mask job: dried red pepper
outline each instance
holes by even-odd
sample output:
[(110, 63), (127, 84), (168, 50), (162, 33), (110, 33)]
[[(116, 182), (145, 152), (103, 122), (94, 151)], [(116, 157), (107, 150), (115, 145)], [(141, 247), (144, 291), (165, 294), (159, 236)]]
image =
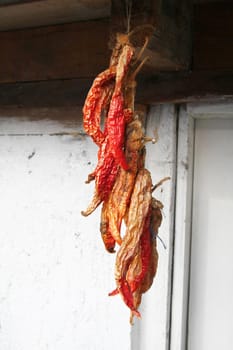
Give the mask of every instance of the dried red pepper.
[(124, 237), (116, 258), (115, 275), (116, 282), (118, 290), (122, 296), (125, 303), (133, 312), (135, 315), (135, 309), (132, 291), (127, 280), (127, 274), (129, 267), (138, 251), (140, 243), (140, 238), (143, 232), (144, 226), (149, 214), (151, 199), (151, 192), (152, 182), (150, 173), (146, 168), (139, 171), (136, 179), (134, 189), (131, 198), (128, 217), (126, 233)]
[(104, 133), (100, 130), (101, 112), (103, 108), (104, 108), (109, 97), (113, 90), (113, 86), (112, 82), (116, 75), (116, 66), (112, 66), (106, 70), (98, 75), (95, 79), (90, 89), (83, 107), (83, 126), (88, 135), (90, 135), (95, 143), (99, 146), (101, 145), (105, 138)]
[(133, 113), (128, 109), (124, 110), (124, 106), (123, 87), (122, 88), (123, 81), (129, 67), (129, 64), (133, 56), (134, 52), (133, 48), (129, 45), (125, 45), (122, 50), (117, 66), (115, 87), (110, 104), (107, 118), (106, 123), (106, 130), (109, 140), (109, 150), (119, 165), (126, 170), (129, 168), (127, 164), (123, 150), (126, 124), (128, 122), (132, 119)]
[(143, 232), (140, 239), (140, 253), (141, 265), (141, 269), (139, 273), (135, 274), (133, 279), (130, 283), (129, 282), (132, 293), (134, 293), (140, 286), (148, 270), (150, 262), (151, 254), (151, 241), (150, 226), (151, 214), (151, 210), (150, 208), (143, 230)]
[[(139, 163), (141, 169), (141, 162), (142, 152), (142, 148), (144, 147), (143, 138), (144, 134), (142, 126), (140, 120), (135, 120), (128, 124), (126, 131), (126, 136), (125, 155), (129, 168), (128, 172), (122, 168), (119, 168), (115, 183), (111, 192), (107, 200), (104, 204), (102, 209), (105, 213), (105, 225), (102, 227), (108, 227), (108, 238), (111, 235), (118, 244), (121, 244), (122, 240), (120, 234), (121, 224), (124, 217), (129, 204), (136, 176), (139, 168)], [(104, 237), (106, 237), (106, 231)]]
[[(146, 246), (150, 246), (149, 250), (151, 251), (149, 255), (144, 254), (145, 260), (143, 264), (143, 252), (141, 258), (141, 265), (144, 266), (144, 272), (142, 277), (140, 281), (136, 286), (131, 287), (135, 289), (133, 294), (134, 304), (135, 307), (138, 308), (141, 302), (142, 294), (146, 292), (150, 288), (152, 284), (157, 271), (158, 261), (157, 241), (156, 238), (160, 226), (162, 221), (162, 213), (161, 211), (163, 207), (162, 203), (154, 198), (152, 198), (151, 207), (150, 221), (149, 230), (147, 237), (147, 241)], [(134, 315), (135, 314), (131, 313), (131, 317), (130, 320), (132, 324)], [(143, 272), (143, 266), (140, 271)], [(138, 274), (135, 275), (139, 276)]]
[(99, 152), (99, 160), (96, 168), (94, 172), (88, 176), (87, 182), (92, 181), (90, 180), (95, 179), (95, 190), (93, 198), (91, 202), (86, 211), (81, 211), (82, 215), (87, 216), (91, 214), (97, 207), (101, 202), (107, 199), (115, 181), (118, 169), (118, 165), (115, 160), (112, 156), (112, 154), (107, 151), (108, 146), (107, 137), (105, 141), (101, 146)]
[(100, 230), (102, 239), (105, 247), (108, 252), (113, 253), (115, 252), (115, 242), (116, 242), (111, 233), (109, 229), (109, 222), (108, 213), (109, 207), (107, 206), (107, 202), (104, 202), (102, 208), (101, 213)]
[[(82, 211), (82, 215), (86, 216), (93, 212), (98, 205), (104, 200), (106, 200), (114, 184), (119, 164), (125, 169), (128, 169), (123, 150), (126, 120), (126, 116), (129, 120), (129, 112), (127, 108), (127, 113), (124, 113), (124, 104), (122, 88), (122, 83), (133, 55), (133, 50), (131, 46), (127, 45), (123, 49), (118, 61), (116, 72), (115, 87), (111, 100), (104, 133), (103, 134), (99, 128), (100, 119), (98, 110), (96, 113), (96, 106), (101, 89), (102, 82), (108, 80), (111, 75), (111, 69), (107, 70), (107, 74), (98, 76), (94, 82), (94, 83), (89, 96), (85, 105), (86, 111), (84, 120), (84, 124), (89, 133), (95, 141), (100, 147), (98, 154), (98, 163), (96, 168), (93, 173), (89, 174), (87, 182), (95, 179), (95, 191), (93, 199), (86, 211)], [(91, 108), (92, 97), (95, 107)], [(114, 68), (112, 74), (115, 74)]]
[[(131, 309), (131, 322), (135, 315), (141, 317), (138, 310), (141, 300), (142, 294), (150, 288), (157, 270), (158, 256), (156, 244), (156, 236), (162, 219), (161, 210), (161, 203), (152, 198), (152, 183), (150, 173), (145, 167), (145, 151), (142, 128), (139, 121), (133, 120), (134, 116), (135, 78), (145, 60), (134, 70), (132, 63), (134, 49), (129, 43), (129, 36), (120, 34), (117, 38), (117, 42), (110, 61), (110, 68), (101, 74), (95, 79), (87, 97), (83, 110), (84, 120), (83, 124), (85, 130), (99, 147), (97, 167), (88, 177), (87, 183), (95, 179), (95, 191), (92, 201), (83, 215), (90, 215), (102, 201), (100, 231), (105, 247), (109, 252), (114, 252), (116, 241), (120, 246), (116, 256), (115, 277), (117, 288), (109, 295), (114, 295), (120, 293), (125, 303)], [(103, 131), (100, 128), (102, 111), (106, 108), (107, 114)], [(121, 223), (124, 218), (126, 226), (125, 236), (121, 238)]]

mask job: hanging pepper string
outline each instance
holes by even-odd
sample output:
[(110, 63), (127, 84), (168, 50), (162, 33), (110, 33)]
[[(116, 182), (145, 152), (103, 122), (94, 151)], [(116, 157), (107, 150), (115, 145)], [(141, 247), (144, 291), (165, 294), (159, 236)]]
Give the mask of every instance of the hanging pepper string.
[[(116, 258), (115, 269), (115, 275), (116, 289), (108, 295), (120, 294), (124, 301), (131, 311), (130, 323), (134, 316), (141, 317), (138, 310), (142, 296), (150, 287), (156, 274), (158, 261), (157, 242), (158, 230), (162, 221), (162, 212), (163, 204), (159, 201), (152, 197), (152, 192), (165, 181), (169, 178), (164, 178), (157, 184), (153, 186), (150, 171), (145, 168), (145, 143), (149, 141), (156, 142), (156, 138), (149, 138), (144, 136), (144, 131), (141, 124), (137, 119), (134, 107), (134, 100), (136, 84), (136, 76), (148, 58), (141, 59), (149, 40), (148, 30), (144, 31), (147, 26), (139, 27), (130, 30), (132, 15), (133, 0), (124, 0), (125, 10), (124, 20), (126, 33), (117, 33), (115, 46), (110, 61), (110, 67), (96, 77), (85, 101), (83, 109), (83, 125), (85, 130), (99, 147), (97, 165), (93, 172), (88, 175), (87, 184), (95, 179), (95, 191), (91, 202), (85, 211), (81, 212), (83, 216), (88, 216), (102, 203), (100, 230), (105, 249), (112, 254), (115, 250), (115, 244), (119, 245)], [(106, 111), (106, 117), (104, 123), (104, 128), (100, 128), (102, 110)], [(137, 59), (135, 55), (135, 46), (142, 46)], [(125, 221), (125, 233), (121, 237), (121, 223)], [(139, 42), (145, 37), (144, 46)], [(112, 94), (109, 95), (108, 86)], [(129, 40), (134, 35), (135, 39)], [(138, 42), (133, 45), (132, 41)]]
[(126, 29), (127, 35), (130, 31), (130, 23), (131, 19), (132, 7), (132, 0), (127, 0), (125, 1), (126, 11)]

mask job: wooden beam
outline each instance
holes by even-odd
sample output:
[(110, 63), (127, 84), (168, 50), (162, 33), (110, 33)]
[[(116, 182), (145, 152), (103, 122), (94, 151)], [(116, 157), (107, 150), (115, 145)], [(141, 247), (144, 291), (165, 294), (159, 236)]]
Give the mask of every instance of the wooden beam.
[(138, 81), (138, 85), (146, 88), (138, 89), (138, 93), (136, 99), (138, 103), (152, 104), (169, 102), (178, 103), (189, 102), (198, 100), (219, 99), (233, 98), (233, 70), (229, 71), (200, 71), (172, 73), (166, 73), (155, 76), (143, 77)]
[(233, 3), (228, 1), (224, 1), (219, 3), (208, 3), (200, 5), (196, 5), (194, 8), (194, 19), (193, 26), (194, 30), (193, 51), (193, 70), (228, 70), (233, 69)]
[[(110, 31), (110, 19), (83, 22), (7, 32), (0, 32), (0, 83), (24, 82), (62, 79), (91, 78), (107, 67), (111, 52), (109, 47)], [(174, 16), (174, 5), (177, 1), (164, 0), (160, 2), (133, 0), (131, 28), (140, 28), (132, 38), (136, 45), (141, 45), (146, 34), (150, 33), (151, 37), (146, 55), (150, 57), (146, 68), (143, 72), (153, 74), (157, 72), (183, 70), (188, 64), (188, 53), (191, 40), (187, 40), (184, 33), (187, 26), (188, 15), (181, 20), (181, 16)], [(196, 5), (194, 13), (194, 25), (193, 70), (233, 70), (233, 47), (232, 43), (233, 31), (231, 19), (233, 15), (233, 5), (229, 3), (225, 7), (221, 4)], [(124, 1), (112, 0), (112, 9), (111, 30), (115, 36), (116, 31), (125, 31), (125, 13), (123, 9)], [(178, 13), (189, 11), (180, 5)], [(185, 0), (180, 0), (181, 5)], [(152, 27), (156, 29), (151, 31)]]
[(21, 4), (34, 2), (37, 1), (43, 1), (41, 0), (0, 0), (0, 7), (10, 6), (15, 5)]
[[(86, 95), (94, 77), (108, 66), (109, 59), (111, 52), (108, 46), (110, 29), (108, 19), (98, 21), (91, 21), (12, 32), (0, 32), (0, 105), (4, 106), (57, 107), (82, 106)], [(193, 66), (193, 71), (162, 73), (164, 67), (162, 57), (167, 58), (162, 48), (157, 52), (151, 45), (148, 49), (156, 55), (163, 52), (157, 62), (157, 66), (141, 72), (138, 77), (138, 84), (136, 100), (139, 103), (151, 104), (165, 102), (180, 102), (213, 97), (233, 97), (233, 62), (230, 24), (228, 12), (222, 7), (213, 7), (211, 19), (209, 19), (208, 11), (201, 12), (203, 5), (198, 5), (195, 11), (195, 31)], [(213, 35), (208, 21), (216, 23), (213, 18), (217, 19), (222, 16), (226, 19), (218, 21), (214, 30), (217, 40), (208, 62), (201, 50), (205, 51), (205, 42), (207, 47), (209, 37)], [(145, 15), (140, 14), (148, 24), (149, 13), (147, 8)], [(223, 48), (214, 55), (215, 45)], [(198, 35), (198, 21), (200, 22), (201, 31)], [(229, 4), (229, 14), (233, 5)], [(135, 20), (136, 27), (136, 13), (133, 12)], [(150, 1), (145, 1), (144, 4), (150, 4)], [(119, 21), (119, 29), (123, 28)], [(135, 41), (139, 40), (137, 35)], [(139, 7), (141, 2), (137, 2)], [(205, 33), (205, 24), (207, 29)]]
[[(136, 98), (136, 103), (149, 105), (167, 102), (179, 103), (214, 98), (233, 98), (233, 69), (232, 71), (200, 72), (189, 72), (167, 73), (151, 76), (139, 76), (138, 80)], [(69, 80), (64, 80), (10, 84), (0, 84), (0, 107), (17, 106), (23, 108), (34, 108), (65, 107), (67, 108), (81, 106), (84, 104), (85, 98), (93, 80), (91, 79), (73, 79)]]
[(55, 79), (63, 79), (74, 78), (93, 77), (108, 66), (108, 63), (111, 52), (108, 47), (109, 35), (109, 20), (81, 22), (70, 24), (46, 27), (8, 32), (0, 32), (0, 83), (36, 81)]
[(92, 83), (92, 79), (71, 79), (67, 80), (60, 80), (35, 82), (4, 84), (0, 84), (0, 106), (6, 106), (31, 107), (39, 108), (48, 107), (59, 107), (82, 106), (85, 100), (85, 97)]
[(81, 21), (94, 20), (104, 18), (109, 18), (110, 14), (110, 0), (0, 0), (0, 31), (23, 29), (21, 28), (32, 28), (44, 26), (48, 26)]
[(188, 5), (188, 1), (184, 0), (147, 0), (143, 1), (139, 0), (135, 0), (131, 2), (132, 6), (127, 8), (125, 0), (111, 0), (111, 28), (112, 36), (115, 37), (117, 32), (125, 32), (129, 31), (136, 32), (130, 37), (135, 46), (142, 46), (146, 36), (149, 36), (150, 40), (147, 49), (144, 54), (150, 58), (147, 64), (152, 71), (174, 71), (187, 69), (190, 65), (191, 51), (191, 9)]
[[(110, 35), (109, 20), (107, 19), (80, 22), (69, 24), (27, 29), (7, 32), (0, 32), (0, 83), (36, 81), (55, 79), (64, 79), (89, 77), (93, 77), (108, 66), (110, 54), (109, 43)], [(162, 15), (150, 11), (154, 5), (155, 1), (141, 1), (137, 0), (133, 2), (132, 15), (133, 25), (140, 24), (139, 18), (139, 14), (142, 9), (142, 4), (153, 3), (153, 5), (146, 7), (143, 22), (148, 29), (148, 24), (159, 26), (153, 33), (146, 53), (150, 58), (148, 66), (153, 72), (158, 71), (183, 69), (187, 63), (182, 62), (185, 56), (182, 50), (188, 46), (179, 44), (183, 41), (177, 37), (179, 31), (169, 16), (165, 17), (165, 9)], [(115, 1), (116, 9), (112, 15), (111, 20), (112, 24), (117, 18), (117, 9), (122, 10), (117, 6), (118, 1)], [(139, 45), (138, 40), (140, 31), (131, 38)], [(138, 18), (133, 11), (138, 11)], [(119, 0), (119, 4), (123, 6), (123, 2)], [(123, 29), (120, 25), (117, 30)], [(156, 15), (160, 20), (155, 20)], [(135, 4), (139, 6), (135, 9)], [(164, 3), (169, 0), (163, 0)], [(169, 34), (167, 29), (163, 28), (169, 28)]]

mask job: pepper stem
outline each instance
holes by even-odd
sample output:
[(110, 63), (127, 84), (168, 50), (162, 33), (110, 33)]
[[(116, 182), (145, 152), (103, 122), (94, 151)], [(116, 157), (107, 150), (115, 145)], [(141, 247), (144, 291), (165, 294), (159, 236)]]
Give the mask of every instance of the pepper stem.
[(133, 73), (130, 78), (130, 80), (135, 80), (136, 76), (139, 72), (145, 63), (149, 58), (149, 56), (148, 56), (144, 58), (138, 66)]
[(157, 140), (156, 138), (147, 137), (143, 137), (144, 143), (151, 142), (154, 144), (158, 141)]
[(145, 39), (145, 43), (144, 44), (139, 52), (135, 62), (133, 63), (135, 64), (139, 61), (148, 44), (149, 43), (149, 39), (148, 35)]
[(156, 184), (152, 187), (151, 192), (152, 192), (160, 186), (166, 181), (171, 179), (171, 177), (167, 176), (169, 177), (166, 177), (161, 180)]
[(154, 136), (155, 136), (154, 138), (148, 137), (144, 137), (144, 143), (148, 142), (152, 142), (153, 144), (157, 143), (159, 139), (158, 131), (157, 127), (154, 131)]

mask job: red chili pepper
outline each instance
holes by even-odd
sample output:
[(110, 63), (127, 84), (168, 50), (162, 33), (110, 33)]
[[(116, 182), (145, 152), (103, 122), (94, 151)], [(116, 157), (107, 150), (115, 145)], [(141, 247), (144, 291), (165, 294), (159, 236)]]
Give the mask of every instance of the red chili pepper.
[(125, 303), (130, 309), (133, 315), (138, 317), (140, 318), (141, 316), (139, 311), (135, 308), (133, 295), (129, 285), (127, 281), (123, 279), (122, 278), (119, 282), (119, 287), (114, 290), (107, 295), (112, 296), (114, 296), (120, 293)]
[(105, 151), (104, 154), (100, 159), (97, 166), (96, 170), (95, 175), (96, 188), (102, 199), (102, 200), (106, 200), (114, 184), (115, 180), (118, 170), (118, 165), (112, 155), (108, 150), (108, 141), (106, 146), (107, 150), (105, 154)]
[(95, 143), (100, 146), (100, 144), (104, 141), (105, 137), (104, 133), (101, 131), (100, 126), (101, 111), (104, 108), (110, 94), (112, 93), (113, 89), (112, 81), (116, 74), (116, 66), (113, 66), (98, 75), (95, 79), (90, 89), (84, 104), (83, 111), (83, 125), (84, 129), (92, 138)]
[(115, 93), (117, 94), (120, 92), (122, 92), (122, 84), (127, 72), (129, 68), (129, 65), (132, 59), (134, 52), (134, 50), (132, 46), (128, 44), (123, 47), (123, 48), (120, 56), (118, 61), (116, 73), (116, 80)]
[(116, 243), (115, 240), (110, 231), (109, 225), (109, 221), (108, 210), (109, 210), (108, 205), (107, 206), (108, 201), (104, 201), (101, 211), (101, 215), (100, 230), (102, 239), (105, 247), (107, 251), (111, 253), (115, 252), (114, 248)]
[(95, 143), (99, 145), (103, 142), (105, 137), (104, 133), (100, 129), (100, 121), (101, 111), (104, 107), (110, 93), (112, 93), (113, 87), (111, 83), (116, 76), (116, 84), (115, 89), (117, 92), (121, 91), (122, 80), (124, 77), (130, 61), (133, 55), (133, 51), (132, 46), (126, 45), (123, 49), (118, 62), (117, 66), (112, 66), (103, 72), (100, 73), (95, 79), (90, 89), (83, 107), (83, 123), (84, 129), (92, 138)]
[[(84, 108), (84, 128), (100, 147), (98, 154), (98, 163), (96, 168), (93, 173), (89, 174), (87, 183), (95, 179), (95, 193), (92, 201), (87, 210), (82, 212), (83, 215), (88, 215), (104, 200), (106, 200), (114, 184), (118, 169), (118, 163), (125, 169), (128, 169), (128, 167), (123, 150), (125, 126), (125, 116), (123, 106), (124, 103), (122, 89), (122, 81), (123, 79), (133, 54), (133, 49), (128, 45), (123, 48), (117, 67), (117, 70), (113, 67), (102, 73), (96, 78), (86, 100)], [(105, 96), (101, 97), (103, 84), (109, 81), (116, 74), (116, 81), (115, 88), (110, 105), (104, 132), (100, 131), (100, 110), (102, 107), (102, 97), (105, 102)], [(126, 111), (127, 121), (129, 118), (129, 110)]]
[(118, 95), (113, 95), (110, 106), (106, 123), (106, 128), (109, 139), (109, 150), (112, 155), (116, 159), (117, 163), (121, 165), (123, 169), (128, 170), (129, 168), (127, 163), (125, 157), (123, 150), (124, 140), (125, 128), (126, 124), (125, 119), (123, 107), (123, 98), (122, 93)]
[(120, 167), (115, 180), (114, 185), (108, 198), (107, 201), (104, 202), (102, 211), (104, 211), (105, 220), (104, 221), (108, 223), (108, 235), (111, 236), (120, 246), (122, 242), (121, 232), (120, 234), (122, 221), (126, 213), (130, 203), (130, 200), (133, 189), (136, 176), (139, 169), (138, 166), (142, 162), (141, 158), (145, 159), (143, 155), (142, 149), (144, 149), (143, 138), (144, 133), (141, 124), (139, 120), (135, 120), (127, 125), (126, 132), (125, 151), (125, 155), (127, 162), (129, 166), (129, 172)]
[(109, 150), (112, 154), (115, 159), (116, 159), (117, 163), (121, 165), (123, 169), (128, 170), (129, 168), (127, 163), (125, 157), (123, 150), (126, 124), (132, 117), (133, 113), (130, 114), (128, 108), (124, 113), (124, 101), (122, 87), (123, 80), (129, 67), (129, 64), (132, 58), (133, 54), (133, 50), (130, 45), (126, 45), (123, 49), (118, 62), (116, 74), (116, 80), (115, 89), (112, 97), (106, 122), (106, 131), (109, 138)]
[(139, 274), (134, 277), (133, 281), (127, 281), (127, 273), (130, 269), (130, 265), (134, 259), (129, 260), (127, 265), (125, 268), (126, 273), (119, 279), (118, 284), (118, 288), (112, 291), (109, 295), (112, 296), (120, 293), (125, 303), (130, 309), (134, 316), (140, 317), (140, 313), (137, 310), (138, 305), (136, 305), (134, 297), (134, 293), (139, 287), (140, 289), (141, 284), (145, 277), (148, 272), (151, 260), (151, 237), (150, 230), (151, 210), (148, 211), (147, 217), (145, 221), (144, 228), (143, 232), (140, 238), (140, 243), (139, 256), (141, 260), (141, 270)]
[(140, 318), (141, 316), (139, 311), (135, 308), (133, 295), (129, 285), (127, 281), (125, 280), (121, 280), (120, 282), (119, 291), (121, 295), (122, 296), (125, 303), (130, 309), (133, 315), (134, 315)]
[(108, 229), (108, 227), (105, 229), (104, 230), (101, 226), (100, 231), (101, 229), (101, 235), (104, 245), (106, 249), (109, 253), (114, 253), (115, 251), (115, 240), (112, 236)]
[(118, 170), (119, 167), (112, 155), (109, 151), (108, 142), (108, 135), (105, 139), (101, 145), (98, 154), (98, 162), (97, 166), (94, 171), (88, 175), (87, 183), (94, 179), (95, 179), (95, 192), (92, 200), (86, 211), (81, 211), (82, 215), (87, 216), (91, 214), (97, 207), (100, 203), (108, 198), (109, 194), (113, 187)]
[(108, 197), (113, 187), (117, 174), (119, 166), (112, 154), (111, 149), (109, 145), (109, 138), (107, 134), (103, 143), (101, 143), (100, 148), (98, 152), (98, 163), (95, 169), (92, 173), (88, 175), (87, 183), (95, 179), (95, 192), (92, 201), (88, 207), (86, 211), (82, 211), (82, 215), (86, 216), (92, 213), (97, 207), (101, 202), (107, 200)]
[(134, 300), (133, 293), (128, 282), (127, 275), (131, 264), (140, 251), (140, 239), (143, 233), (145, 226), (148, 227), (144, 224), (150, 219), (148, 219), (150, 211), (151, 199), (151, 190), (152, 184), (150, 172), (145, 169), (141, 169), (137, 175), (133, 192), (131, 198), (127, 223), (127, 229), (121, 245), (116, 257), (115, 276), (117, 287), (125, 303), (133, 312), (137, 309)]
[(151, 209), (147, 216), (144, 227), (143, 232), (140, 238), (140, 244), (141, 250), (140, 248), (141, 254), (140, 253), (141, 263), (141, 270), (139, 274), (135, 276), (133, 281), (130, 282), (130, 286), (132, 293), (136, 291), (141, 284), (148, 270), (150, 264), (151, 252), (151, 238), (150, 227), (151, 213)]

